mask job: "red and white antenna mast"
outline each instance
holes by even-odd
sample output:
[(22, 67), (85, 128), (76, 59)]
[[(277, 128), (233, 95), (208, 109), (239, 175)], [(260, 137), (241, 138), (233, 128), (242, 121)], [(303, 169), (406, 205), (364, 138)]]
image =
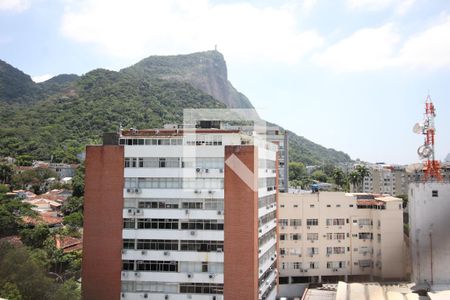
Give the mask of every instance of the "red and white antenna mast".
[(424, 164), (424, 181), (435, 179), (433, 180), (443, 180), (440, 171), (440, 162), (435, 159), (435, 126), (434, 119), (436, 115), (435, 108), (430, 96), (428, 95), (426, 99), (425, 108), (424, 122), (415, 124), (413, 131), (418, 134), (422, 134), (425, 136), (423, 145), (419, 147), (417, 151), (419, 156)]

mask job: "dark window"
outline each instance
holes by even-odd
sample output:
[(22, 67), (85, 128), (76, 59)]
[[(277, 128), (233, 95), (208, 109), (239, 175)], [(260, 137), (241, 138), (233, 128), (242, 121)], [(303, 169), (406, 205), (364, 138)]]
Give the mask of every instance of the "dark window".
[(438, 190), (433, 190), (432, 193), (432, 197), (438, 197)]

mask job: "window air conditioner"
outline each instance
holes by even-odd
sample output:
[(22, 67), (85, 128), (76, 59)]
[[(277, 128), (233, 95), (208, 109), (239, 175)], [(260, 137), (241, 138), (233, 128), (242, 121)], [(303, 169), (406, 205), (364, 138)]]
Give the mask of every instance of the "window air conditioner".
[(209, 194), (213, 194), (215, 192), (213, 190), (209, 190), (208, 192)]
[(146, 255), (147, 253), (147, 251), (146, 250), (142, 250), (141, 253), (142, 255)]
[(209, 278), (212, 279), (215, 277), (215, 274), (209, 274)]
[(140, 273), (138, 272), (136, 272), (134, 273), (135, 277), (140, 277)]
[(148, 294), (146, 292), (144, 295), (144, 298), (148, 298)]
[(134, 211), (132, 209), (128, 209), (128, 214), (130, 214)]
[(189, 214), (189, 210), (187, 208), (185, 211), (185, 214)]
[(125, 294), (123, 293), (121, 293), (121, 297), (124, 298), (125, 298)]
[(223, 249), (221, 248), (217, 248), (216, 251), (219, 252), (223, 252)]
[(196, 231), (190, 231), (190, 235), (193, 236), (197, 235), (196, 234)]
[(196, 172), (199, 173), (201, 172), (201, 169), (200, 168), (196, 168)]
[(189, 278), (193, 278), (193, 274), (191, 273), (187, 273), (187, 277)]
[(218, 210), (217, 213), (218, 215), (222, 215), (222, 211), (220, 210)]
[(136, 193), (140, 193), (140, 189), (137, 188), (133, 191)]
[(133, 191), (133, 189), (127, 188), (127, 190), (125, 190), (129, 193), (132, 193)]

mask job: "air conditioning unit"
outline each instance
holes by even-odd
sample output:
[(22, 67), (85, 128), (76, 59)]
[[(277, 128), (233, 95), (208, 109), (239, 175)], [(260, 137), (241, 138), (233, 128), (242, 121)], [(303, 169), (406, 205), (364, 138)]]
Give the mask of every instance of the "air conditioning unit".
[(310, 229), (310, 226), (307, 226), (307, 229)]
[(208, 192), (209, 194), (213, 194), (215, 192), (213, 190), (209, 190)]
[(129, 188), (128, 187), (126, 191), (129, 193), (131, 193), (135, 190)]
[(187, 273), (187, 277), (189, 278), (193, 278), (193, 274), (191, 273)]
[(194, 193), (199, 194), (201, 193), (201, 190), (194, 190)]
[(140, 209), (136, 209), (136, 214), (141, 214), (142, 212), (142, 210)]
[(262, 229), (259, 229), (259, 233), (262, 233)]
[(122, 276), (124, 277), (128, 277), (128, 273), (126, 272), (122, 272)]
[(187, 208), (185, 211), (185, 214), (189, 214), (189, 210)]
[(169, 295), (165, 295), (164, 299), (166, 300), (169, 299)]
[(223, 252), (223, 249), (222, 248), (218, 248), (217, 247), (216, 252)]
[(122, 249), (122, 254), (126, 254), (127, 250), (126, 249)]
[(136, 272), (134, 273), (135, 277), (140, 277), (141, 273), (140, 275), (140, 272)]
[(209, 278), (212, 279), (215, 277), (215, 274), (209, 274)]
[(142, 255), (146, 255), (147, 254), (147, 250), (142, 250), (141, 253)]
[(209, 173), (209, 169), (204, 169), (205, 174), (206, 173)]
[(218, 210), (217, 213), (218, 215), (222, 215), (222, 211), (220, 210)]
[(224, 169), (223, 171), (223, 168), (220, 168), (219, 171), (221, 173), (223, 173)]
[(197, 235), (196, 234), (196, 231), (190, 231), (190, 235), (193, 236)]
[(304, 269), (304, 272), (308, 272), (308, 270), (306, 269)]
[(281, 229), (285, 229), (285, 227), (283, 226), (281, 226)]
[(335, 269), (332, 270), (335, 272), (337, 272), (339, 270), (335, 268)]
[(133, 212), (133, 210), (132, 209), (128, 209), (128, 214), (132, 214)]
[(133, 191), (136, 193), (140, 193), (141, 190), (137, 188)]
[(192, 295), (187, 295), (187, 299), (192, 299)]
[(200, 168), (196, 168), (196, 173), (200, 173), (201, 171), (201, 169)]
[(168, 251), (164, 251), (164, 253), (162, 253), (166, 256), (169, 256), (170, 254), (170, 252)]
[(146, 292), (144, 295), (144, 298), (148, 298), (148, 294)]
[(121, 297), (124, 298), (125, 298), (125, 293), (121, 293)]

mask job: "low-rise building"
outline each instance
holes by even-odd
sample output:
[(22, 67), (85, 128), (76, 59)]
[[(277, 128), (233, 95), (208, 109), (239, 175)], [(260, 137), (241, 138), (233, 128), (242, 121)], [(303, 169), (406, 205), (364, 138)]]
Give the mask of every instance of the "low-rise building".
[(401, 199), (386, 195), (380, 195), (361, 193), (321, 192), (319, 193), (289, 194), (280, 194), (279, 207), (279, 226), (280, 284), (308, 282), (336, 282), (340, 280), (365, 280), (374, 278), (385, 279), (401, 279), (405, 273), (404, 256), (405, 252), (402, 216), (403, 212)]

